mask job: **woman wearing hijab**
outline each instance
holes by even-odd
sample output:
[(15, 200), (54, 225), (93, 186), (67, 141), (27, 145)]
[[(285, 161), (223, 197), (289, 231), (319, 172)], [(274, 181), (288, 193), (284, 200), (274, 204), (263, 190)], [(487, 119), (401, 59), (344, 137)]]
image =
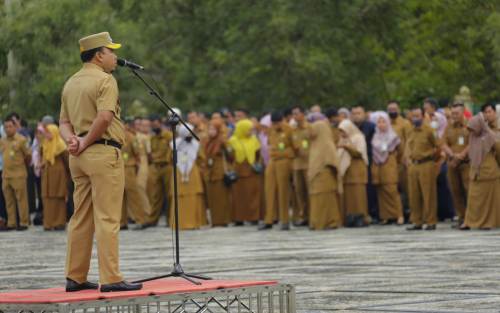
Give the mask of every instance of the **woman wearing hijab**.
[(397, 220), (398, 225), (404, 224), (404, 220), (400, 195), (397, 188), (398, 180), (398, 165), (403, 153), (400, 140), (398, 136), (391, 126), (390, 119), (387, 113), (380, 111), (371, 114), (371, 121), (376, 124), (376, 128), (372, 143), (373, 160), (371, 165), (372, 183), (376, 186), (379, 210), (379, 214), (382, 224), (386, 224), (391, 220)]
[(236, 124), (234, 133), (229, 140), (229, 148), (233, 156), (234, 162), (234, 169), (238, 176), (237, 180), (232, 186), (233, 199), (237, 199), (233, 203), (233, 219), (236, 225), (242, 225), (244, 221), (257, 223), (260, 217), (261, 195), (261, 180), (260, 176), (262, 172), (259, 168), (260, 164), (260, 142), (253, 133), (253, 123), (248, 119), (243, 119)]
[(500, 200), (500, 169), (495, 156), (500, 152), (495, 149), (496, 137), (494, 133), (488, 126), (482, 113), (479, 113), (470, 120), (467, 126), (470, 132), (469, 146), (470, 170), (470, 175), (468, 200), (464, 224), (459, 229), (466, 230), (471, 228), (488, 229), (499, 226), (500, 215), (498, 211)]
[[(202, 150), (198, 141), (194, 140), (189, 131), (182, 124), (177, 129), (178, 136), (176, 140), (177, 150), (177, 172), (179, 216), (179, 229), (183, 230), (198, 229), (202, 226), (207, 224), (204, 196), (203, 182), (201, 172), (204, 165), (204, 155)], [(173, 207), (170, 211), (170, 226), (174, 227), (174, 211)], [(193, 129), (193, 125), (187, 124), (190, 129)], [(171, 195), (173, 196), (173, 183), (172, 185)]]
[(339, 187), (338, 173), (339, 161), (336, 147), (331, 134), (330, 125), (325, 121), (320, 120), (311, 124), (311, 144), (308, 165), (309, 200), (310, 206), (309, 225), (310, 229), (314, 230), (333, 229), (341, 226), (342, 222), (339, 207), (338, 195)]
[(222, 119), (213, 119), (209, 122), (208, 129), (208, 137), (204, 144), (204, 152), (206, 157), (205, 168), (205, 176), (208, 207), (211, 213), (211, 220), (212, 226), (226, 226), (230, 223), (231, 217), (230, 194), (230, 189), (224, 183), (224, 162), (227, 162), (224, 154), (227, 140), (225, 126)]
[(64, 230), (66, 223), (66, 200), (68, 192), (68, 173), (66, 165), (68, 161), (68, 154), (66, 149), (66, 145), (60, 135), (58, 127), (54, 124), (48, 124), (39, 128), (41, 134), (43, 134), (41, 149), (42, 159), (41, 184), (43, 207), (43, 224), (44, 230)]
[(349, 120), (345, 119), (339, 125), (341, 136), (338, 152), (339, 160), (339, 169), (343, 182), (343, 211), (347, 226), (363, 226), (369, 224), (370, 220), (367, 207), (367, 200), (366, 185), (368, 181), (368, 159), (366, 142), (364, 136), (358, 128)]

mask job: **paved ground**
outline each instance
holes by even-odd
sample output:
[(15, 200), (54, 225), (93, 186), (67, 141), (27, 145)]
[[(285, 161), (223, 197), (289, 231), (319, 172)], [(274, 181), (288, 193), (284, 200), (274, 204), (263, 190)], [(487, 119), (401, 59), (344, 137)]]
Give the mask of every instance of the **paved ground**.
[[(329, 312), (333, 311), (356, 312), (500, 312), (500, 231), (482, 231), (460, 232), (451, 230), (448, 224), (441, 224), (435, 232), (408, 233), (403, 228), (395, 226), (379, 226), (362, 229), (345, 229), (323, 232), (312, 232), (305, 229), (294, 229), (289, 232), (274, 230), (267, 232), (257, 232), (253, 226), (207, 229), (199, 231), (182, 232), (182, 263), (186, 271), (205, 273), (215, 278), (276, 279), (297, 286), (297, 303), (299, 312)], [(45, 233), (38, 227), (25, 232), (0, 233), (0, 291), (18, 288), (36, 288), (60, 285), (64, 280), (65, 233)], [(171, 238), (170, 228), (158, 227), (141, 232), (126, 231), (121, 234), (121, 257), (123, 273), (130, 279), (147, 277), (169, 271), (172, 263)], [(94, 256), (90, 278), (96, 280), (96, 264)]]

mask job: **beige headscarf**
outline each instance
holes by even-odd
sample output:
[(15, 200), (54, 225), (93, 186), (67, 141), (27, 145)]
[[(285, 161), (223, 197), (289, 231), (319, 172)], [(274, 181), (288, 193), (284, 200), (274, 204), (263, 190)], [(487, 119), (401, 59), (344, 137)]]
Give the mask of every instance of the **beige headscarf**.
[[(364, 135), (350, 120), (346, 119), (339, 124), (339, 129), (344, 131), (348, 137), (339, 139), (341, 144), (345, 144), (352, 145), (356, 150), (360, 152), (365, 163), (368, 165), (367, 147)], [(351, 157), (348, 151), (343, 148), (338, 148), (338, 155), (340, 160), (339, 167), (339, 172), (341, 176), (344, 176), (351, 163)]]
[(469, 144), (470, 148), (468, 153), (471, 163), (471, 167), (476, 177), (479, 172), (479, 169), (481, 164), (486, 156), (491, 150), (495, 144), (496, 140), (496, 137), (494, 133), (488, 126), (486, 122), (482, 113), (479, 113), (470, 120), (467, 126), (471, 130), (470, 135)]
[(42, 142), (42, 150), (43, 160), (51, 165), (54, 165), (56, 157), (60, 154), (66, 150), (66, 145), (61, 136), (60, 135), (59, 128), (54, 124), (50, 124), (46, 126), (47, 133), (48, 131), (51, 135), (51, 139), (44, 138)]
[(308, 179), (310, 183), (326, 166), (331, 166), (338, 169), (339, 165), (339, 159), (337, 153), (337, 149), (332, 136), (329, 124), (325, 121), (318, 121), (311, 124), (311, 130), (312, 138), (309, 156), (308, 171)]

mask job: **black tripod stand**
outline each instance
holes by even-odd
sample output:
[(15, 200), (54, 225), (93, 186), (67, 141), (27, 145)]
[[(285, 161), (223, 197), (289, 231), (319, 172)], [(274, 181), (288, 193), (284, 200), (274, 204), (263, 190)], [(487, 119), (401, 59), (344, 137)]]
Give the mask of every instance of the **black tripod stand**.
[(196, 135), (186, 124), (182, 119), (165, 101), (154, 88), (152, 88), (136, 70), (132, 69), (130, 70), (139, 78), (148, 89), (150, 94), (157, 98), (165, 107), (170, 113), (169, 123), (173, 134), (173, 151), (172, 155), (173, 177), (173, 182), (174, 192), (173, 196), (174, 202), (174, 215), (175, 237), (175, 259), (172, 271), (168, 274), (135, 281), (135, 283), (139, 283), (170, 277), (180, 277), (187, 280), (196, 285), (201, 285), (201, 283), (193, 279), (208, 280), (212, 279), (207, 277), (185, 273), (180, 263), (179, 242), (179, 218), (178, 195), (177, 170), (177, 157), (176, 134), (177, 125), (182, 124), (189, 131), (193, 138), (199, 141), (199, 139)]

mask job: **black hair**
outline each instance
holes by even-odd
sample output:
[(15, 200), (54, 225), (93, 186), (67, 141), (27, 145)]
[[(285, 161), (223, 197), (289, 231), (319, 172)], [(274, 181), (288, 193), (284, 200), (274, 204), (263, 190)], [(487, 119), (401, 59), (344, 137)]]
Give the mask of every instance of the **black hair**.
[(160, 121), (161, 123), (161, 119), (159, 115), (155, 114), (151, 114), (149, 117), (149, 119), (151, 122), (155, 121)]
[(283, 119), (283, 113), (280, 111), (274, 111), (271, 115), (271, 121), (274, 122), (281, 122)]
[(284, 110), (282, 114), (282, 115), (287, 116), (293, 115), (292, 114), (292, 112), (293, 108), (291, 107), (289, 107), (285, 109)]
[(3, 122), (4, 124), (8, 122), (10, 122), (14, 124), (15, 126), (15, 122), (14, 119), (10, 118), (6, 118)]
[(484, 113), (488, 107), (491, 107), (493, 111), (497, 112), (496, 111), (496, 106), (491, 102), (490, 102), (483, 104), (481, 107), (481, 112), (483, 112)]
[(429, 97), (424, 99), (424, 103), (429, 103), (436, 111), (438, 108), (438, 102), (435, 98)]
[(97, 52), (103, 51), (102, 50), (103, 47), (98, 47), (96, 48), (81, 52), (80, 57), (81, 61), (85, 63), (89, 62), (93, 59)]
[(238, 108), (234, 111), (236, 112), (237, 111), (242, 112), (248, 116), (250, 115), (250, 113), (247, 109), (243, 108)]
[(400, 102), (398, 100), (392, 99), (394, 100), (390, 100), (387, 102), (387, 106), (388, 105), (392, 103), (394, 103), (398, 105), (399, 106), (400, 106)]
[(422, 114), (423, 116), (424, 112), (424, 111), (422, 107), (420, 106), (415, 106), (411, 108), (411, 111), (414, 111), (419, 110)]
[(464, 103), (460, 102), (456, 102), (452, 104), (451, 107), (454, 108), (459, 107), (464, 108), (464, 106), (465, 108)]
[(303, 106), (299, 105), (296, 105), (292, 107), (292, 111), (296, 109), (298, 109), (301, 113), (305, 113), (305, 110)]
[(353, 109), (360, 108), (364, 110), (362, 111), (366, 111), (365, 107), (361, 104), (359, 103), (360, 104), (356, 104), (351, 107), (350, 109), (351, 113)]
[(26, 120), (22, 119), (21, 118), (20, 124), (22, 127), (27, 128), (28, 126), (28, 124)]
[(328, 108), (325, 113), (326, 117), (329, 118), (338, 116), (338, 110), (336, 108), (332, 107), (330, 108)]
[(5, 120), (12, 120), (13, 122), (14, 118), (18, 120), (20, 120), (21, 119), (19, 114), (16, 112), (11, 112), (6, 115)]

